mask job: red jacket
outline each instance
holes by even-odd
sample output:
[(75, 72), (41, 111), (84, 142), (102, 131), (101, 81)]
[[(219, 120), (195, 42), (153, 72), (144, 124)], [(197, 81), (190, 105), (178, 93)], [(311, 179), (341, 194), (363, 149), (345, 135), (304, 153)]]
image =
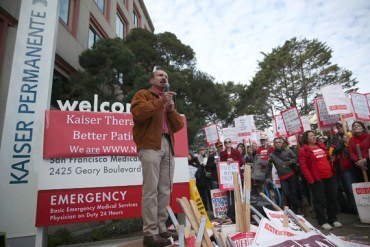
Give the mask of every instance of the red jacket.
[(353, 136), (349, 141), (349, 150), (350, 158), (355, 162), (357, 162), (359, 159), (358, 153), (357, 151), (356, 144), (359, 144), (362, 155), (362, 158), (366, 158), (368, 162), (369, 160), (370, 138), (370, 134), (364, 133), (362, 135), (358, 136), (353, 135)]
[[(319, 173), (318, 164), (317, 166), (316, 158), (313, 152), (309, 146), (305, 144), (299, 149), (298, 156), (298, 161), (303, 175), (307, 182), (310, 183), (321, 181), (321, 179)], [(326, 147), (323, 143), (319, 142), (320, 143), (317, 143), (318, 147), (324, 150), (327, 156), (329, 156), (329, 153)], [(333, 173), (335, 172), (334, 168), (335, 167), (331, 166)]]
[(232, 158), (234, 161), (238, 161), (239, 162), (239, 166), (240, 168), (243, 164), (242, 161), (242, 157), (239, 151), (233, 148), (231, 148), (231, 152), (230, 155), (228, 154), (226, 148), (222, 153), (221, 151), (220, 157), (220, 161), (227, 161), (228, 158)]

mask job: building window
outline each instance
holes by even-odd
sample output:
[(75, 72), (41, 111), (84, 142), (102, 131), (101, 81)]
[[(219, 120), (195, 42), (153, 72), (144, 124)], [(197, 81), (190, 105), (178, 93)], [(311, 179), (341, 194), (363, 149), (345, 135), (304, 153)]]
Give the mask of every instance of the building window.
[(78, 0), (59, 0), (60, 4), (59, 15), (59, 20), (63, 25), (72, 35), (72, 36), (76, 37), (77, 33), (77, 27), (78, 27), (77, 23), (79, 11), (79, 5), (80, 1)]
[(139, 26), (139, 17), (136, 10), (134, 8), (133, 13), (133, 19), (134, 27), (138, 28)]
[(67, 25), (69, 24), (70, 7), (70, 0), (60, 0), (60, 9), (59, 16), (62, 21)]
[(96, 3), (101, 12), (104, 14), (105, 8), (105, 0), (95, 0)]
[(94, 28), (90, 26), (89, 29), (88, 45), (88, 49), (89, 48), (91, 49), (94, 43), (101, 39), (101, 38), (97, 32), (96, 32)]
[(127, 31), (126, 29), (127, 25), (123, 17), (118, 13), (116, 15), (116, 33), (119, 38), (124, 39), (126, 35), (126, 31)]

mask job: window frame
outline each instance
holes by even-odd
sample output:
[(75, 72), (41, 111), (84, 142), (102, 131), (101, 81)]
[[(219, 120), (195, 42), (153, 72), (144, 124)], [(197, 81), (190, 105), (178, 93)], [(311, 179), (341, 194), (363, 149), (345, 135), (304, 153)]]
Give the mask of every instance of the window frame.
[[(135, 5), (133, 7), (133, 24), (135, 28), (137, 28), (141, 27), (141, 17), (138, 10), (137, 9)], [(135, 24), (135, 20), (137, 19), (137, 24)]]
[[(88, 32), (87, 43), (87, 48), (90, 49), (91, 49), (92, 45), (91, 47), (89, 46), (90, 40), (90, 30), (94, 32), (93, 33), (99, 37), (99, 39), (106, 39), (109, 37), (102, 27), (100, 26), (99, 22), (95, 19), (93, 15), (90, 15), (90, 20)], [(94, 37), (94, 43), (98, 41), (95, 38)]]
[(69, 0), (68, 20), (68, 23), (63, 22), (65, 21), (60, 17), (60, 12), (59, 15), (59, 23), (61, 23), (72, 35), (72, 36), (76, 38), (77, 34), (78, 19), (79, 11), (79, 0)]
[[(94, 0), (94, 1), (96, 5), (103, 15), (105, 15), (106, 9), (107, 9), (106, 5), (106, 1), (104, 0)], [(101, 9), (99, 3), (103, 3), (103, 9)]]
[[(118, 38), (119, 37), (123, 39), (125, 39), (128, 33), (128, 27), (129, 25), (127, 19), (125, 18), (123, 13), (121, 9), (117, 6), (116, 19), (116, 27), (115, 31)], [(117, 18), (119, 18), (119, 19), (124, 26), (123, 29), (123, 37), (120, 37), (117, 33)]]

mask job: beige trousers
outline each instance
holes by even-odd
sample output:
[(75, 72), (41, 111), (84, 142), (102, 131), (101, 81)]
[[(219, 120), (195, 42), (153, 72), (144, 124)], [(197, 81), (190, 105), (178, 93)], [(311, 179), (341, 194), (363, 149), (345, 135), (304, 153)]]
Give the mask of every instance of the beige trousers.
[(168, 214), (166, 208), (170, 203), (175, 160), (172, 152), (170, 143), (168, 139), (162, 136), (161, 150), (145, 149), (140, 149), (138, 152), (138, 156), (142, 165), (143, 184), (142, 189), (142, 206), (143, 228), (144, 237), (145, 236), (155, 235), (167, 231), (165, 224), (168, 217)]

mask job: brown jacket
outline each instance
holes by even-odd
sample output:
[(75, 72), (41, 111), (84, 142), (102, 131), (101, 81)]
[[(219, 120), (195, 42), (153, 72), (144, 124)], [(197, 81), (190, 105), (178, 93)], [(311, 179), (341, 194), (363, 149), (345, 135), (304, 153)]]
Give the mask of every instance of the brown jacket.
[[(162, 127), (162, 123), (163, 109), (164, 105), (162, 99), (154, 92), (146, 89), (142, 89), (135, 94), (131, 102), (131, 112), (133, 116), (134, 123), (133, 132), (133, 138), (136, 144), (138, 150), (142, 148), (159, 150), (161, 149)], [(172, 150), (174, 150), (174, 140), (173, 133), (174, 133), (182, 129), (184, 125), (182, 118), (178, 112), (175, 109), (174, 111), (168, 112), (167, 125), (170, 131)]]

